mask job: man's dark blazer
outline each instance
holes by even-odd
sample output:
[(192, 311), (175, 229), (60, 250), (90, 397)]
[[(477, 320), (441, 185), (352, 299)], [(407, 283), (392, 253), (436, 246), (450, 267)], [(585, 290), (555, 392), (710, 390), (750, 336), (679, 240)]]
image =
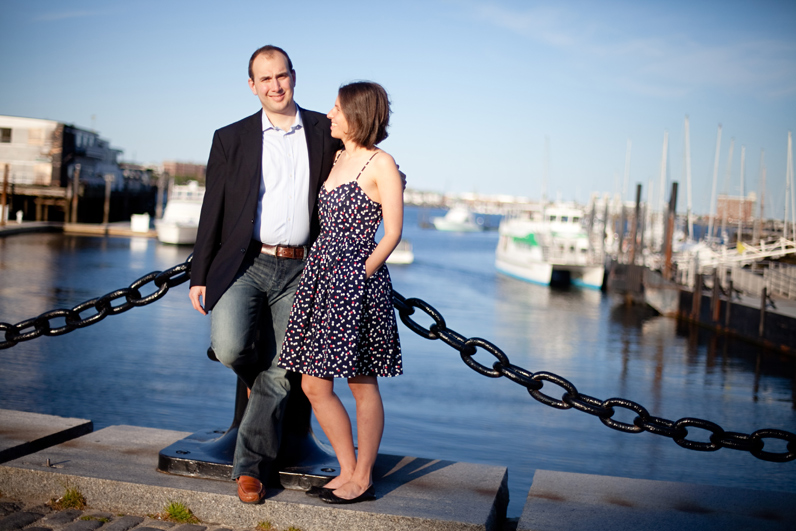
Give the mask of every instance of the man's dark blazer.
[[(210, 311), (235, 278), (252, 240), (262, 174), (262, 110), (253, 115), (216, 131), (214, 136), (206, 173), (206, 188), (191, 267), (191, 286), (206, 286), (204, 308)], [(319, 230), (317, 207), (317, 196), (332, 167), (336, 151), (342, 148), (342, 143), (330, 136), (330, 122), (326, 116), (316, 112), (299, 109), (308, 146), (310, 182), (307, 204), (311, 212), (311, 226), (310, 243), (317, 237)]]

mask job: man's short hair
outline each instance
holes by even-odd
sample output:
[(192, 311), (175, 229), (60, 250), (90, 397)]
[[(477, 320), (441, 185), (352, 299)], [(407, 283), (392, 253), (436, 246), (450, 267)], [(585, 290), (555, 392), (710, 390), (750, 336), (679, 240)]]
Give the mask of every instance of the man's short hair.
[(293, 65), (288, 55), (282, 48), (272, 45), (266, 45), (257, 49), (252, 55), (248, 64), (248, 71), (249, 79), (253, 79), (253, 63), (256, 58), (261, 55), (271, 55), (275, 53), (281, 53), (285, 58), (290, 72), (293, 72)]
[(364, 147), (370, 149), (388, 137), (387, 129), (391, 112), (389, 98), (385, 89), (377, 83), (365, 81), (360, 81), (341, 86), (338, 93), (341, 109), (348, 123), (349, 128), (348, 135), (351, 140)]

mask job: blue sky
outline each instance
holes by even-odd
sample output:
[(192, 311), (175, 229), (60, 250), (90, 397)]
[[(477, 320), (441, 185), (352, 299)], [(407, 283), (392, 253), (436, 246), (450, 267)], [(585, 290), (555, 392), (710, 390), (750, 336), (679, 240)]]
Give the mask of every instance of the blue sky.
[(668, 179), (680, 181), (679, 211), (685, 210), (684, 116), (690, 116), (693, 210), (708, 213), (717, 125), (723, 125), (718, 191), (723, 191), (730, 138), (736, 139), (729, 193), (739, 193), (741, 145), (746, 147), (745, 188), (757, 191), (761, 149), (765, 150), (767, 173), (766, 217), (783, 217), (787, 136), (796, 126), (796, 2), (579, 2), (481, 1), (459, 0), (235, 2), (180, 1), (2, 0), (0, 23), (0, 114), (51, 119), (95, 129), (124, 153), (124, 160), (155, 164), (168, 159), (205, 162), (214, 130), (255, 112), (259, 103), (246, 86), (246, 65), (251, 52), (262, 44), (277, 44), (289, 51), (297, 72), (296, 100), (304, 107), (325, 112), (332, 106), (339, 84), (360, 78), (381, 82), (391, 95), (394, 113), (389, 137), (381, 146), (395, 156), (413, 188), (441, 191), (541, 196), (545, 161), (545, 137), (549, 138), (548, 196), (585, 201), (591, 191), (622, 191), (627, 140), (633, 141), (627, 199), (633, 196), (635, 183), (654, 180), (657, 195), (664, 130), (669, 132)]

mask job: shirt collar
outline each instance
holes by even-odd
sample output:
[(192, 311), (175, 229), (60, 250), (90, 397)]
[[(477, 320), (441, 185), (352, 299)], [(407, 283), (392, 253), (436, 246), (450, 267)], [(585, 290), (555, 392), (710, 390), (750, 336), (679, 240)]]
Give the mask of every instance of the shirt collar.
[[(288, 132), (289, 133), (303, 128), (303, 122), (302, 117), (299, 106), (296, 103), (296, 116), (295, 121)], [(267, 115), (263, 109), (262, 114), (262, 128), (263, 132), (264, 132), (270, 129), (277, 130), (277, 129), (270, 121)]]

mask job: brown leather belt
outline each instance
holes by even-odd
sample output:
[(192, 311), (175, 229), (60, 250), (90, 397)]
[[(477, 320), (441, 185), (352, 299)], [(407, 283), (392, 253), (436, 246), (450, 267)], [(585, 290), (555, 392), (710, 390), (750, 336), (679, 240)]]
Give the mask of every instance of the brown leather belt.
[(262, 244), (260, 252), (263, 254), (267, 254), (285, 259), (295, 259), (299, 260), (304, 259), (307, 255), (307, 247), (303, 246), (295, 247), (279, 245), (274, 245)]

